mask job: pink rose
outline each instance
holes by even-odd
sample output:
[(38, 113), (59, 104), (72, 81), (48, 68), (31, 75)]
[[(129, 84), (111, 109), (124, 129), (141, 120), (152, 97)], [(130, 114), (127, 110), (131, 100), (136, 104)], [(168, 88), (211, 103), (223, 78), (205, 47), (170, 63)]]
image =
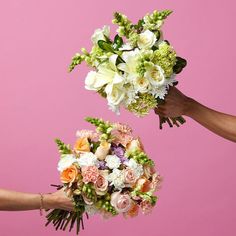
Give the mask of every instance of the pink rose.
[(97, 195), (101, 195), (99, 196), (105, 195), (108, 189), (108, 182), (104, 175), (100, 174), (97, 179), (97, 182), (96, 180), (94, 187), (95, 185), (95, 190)]
[(126, 212), (130, 209), (131, 205), (131, 199), (129, 195), (127, 194), (122, 194), (119, 192), (115, 192), (111, 194), (111, 205), (115, 208), (118, 213), (122, 213)]
[(82, 167), (82, 171), (83, 181), (84, 183), (88, 183), (90, 182), (95, 183), (97, 180), (99, 176), (99, 171), (97, 167), (95, 166), (84, 166), (86, 167)]
[(131, 184), (131, 185), (135, 183), (137, 179), (133, 170), (129, 168), (127, 168), (124, 170), (125, 182), (125, 183), (130, 184)]
[(143, 200), (140, 205), (142, 210), (142, 213), (146, 215), (147, 214), (151, 213), (151, 212), (153, 208), (153, 207), (150, 202), (151, 201), (145, 200)]

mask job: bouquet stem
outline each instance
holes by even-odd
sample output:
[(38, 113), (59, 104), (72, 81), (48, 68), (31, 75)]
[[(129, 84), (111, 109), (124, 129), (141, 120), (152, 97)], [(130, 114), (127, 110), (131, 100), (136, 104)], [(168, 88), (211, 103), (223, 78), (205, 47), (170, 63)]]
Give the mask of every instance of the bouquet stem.
[(163, 129), (163, 125), (164, 123), (168, 123), (169, 127), (171, 127), (172, 128), (175, 124), (175, 126), (180, 127), (180, 125), (184, 124), (186, 121), (182, 116), (176, 117), (164, 117), (159, 115), (159, 128), (162, 129)]

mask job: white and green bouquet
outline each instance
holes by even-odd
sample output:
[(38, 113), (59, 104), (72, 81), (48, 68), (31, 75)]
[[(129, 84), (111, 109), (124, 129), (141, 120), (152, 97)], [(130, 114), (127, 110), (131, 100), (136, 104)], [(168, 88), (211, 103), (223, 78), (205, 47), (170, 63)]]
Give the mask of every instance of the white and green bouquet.
[[(110, 34), (110, 30), (109, 26), (105, 26), (101, 29), (97, 29), (91, 37), (93, 45), (90, 53), (84, 48), (81, 49), (81, 53), (76, 53), (69, 67), (69, 72), (84, 61), (93, 69), (87, 75), (84, 88), (98, 92), (101, 96), (107, 99), (109, 108), (118, 114), (121, 106), (125, 108), (138, 116), (142, 116), (146, 115), (160, 104), (163, 104), (165, 97), (168, 93), (169, 87), (177, 85), (176, 74), (180, 73), (187, 63), (186, 60), (178, 56), (173, 48), (168, 41), (164, 39), (161, 29), (165, 19), (173, 12), (169, 10), (155, 11), (151, 14), (147, 14), (134, 25), (124, 14), (116, 12), (112, 22), (118, 26), (117, 33), (113, 40)], [(174, 125), (178, 126), (186, 121), (181, 117), (160, 117), (160, 128), (162, 128), (162, 124), (166, 122), (172, 127)]]

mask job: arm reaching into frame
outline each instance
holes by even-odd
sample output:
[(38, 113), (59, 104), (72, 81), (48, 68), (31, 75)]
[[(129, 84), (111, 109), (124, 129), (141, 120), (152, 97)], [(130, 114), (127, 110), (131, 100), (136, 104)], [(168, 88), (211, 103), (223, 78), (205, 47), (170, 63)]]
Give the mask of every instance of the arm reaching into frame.
[(177, 117), (183, 115), (187, 116), (193, 119), (200, 124), (209, 130), (222, 137), (229, 140), (236, 142), (236, 116), (231, 115), (219, 112), (209, 108), (203, 105), (191, 98), (186, 96), (182, 93), (175, 87), (171, 87), (169, 93), (165, 99), (165, 104), (159, 106), (155, 109), (155, 113), (161, 116), (166, 117)]
[(67, 197), (62, 189), (51, 194), (38, 194), (28, 193), (18, 192), (2, 189), (0, 189), (0, 211), (22, 211), (29, 210), (42, 209), (40, 208), (47, 209), (61, 209), (71, 211), (74, 209), (73, 204), (71, 199)]

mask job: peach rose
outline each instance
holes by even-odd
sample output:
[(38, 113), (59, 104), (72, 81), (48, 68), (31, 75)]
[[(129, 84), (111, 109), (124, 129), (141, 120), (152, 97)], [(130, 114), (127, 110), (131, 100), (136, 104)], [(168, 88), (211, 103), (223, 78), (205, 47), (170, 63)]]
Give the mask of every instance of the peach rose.
[(143, 177), (142, 177), (138, 179), (136, 184), (136, 188), (137, 186), (140, 190), (140, 191), (144, 192), (148, 192), (150, 190), (150, 186), (151, 182), (147, 179)]
[(151, 201), (145, 200), (143, 200), (140, 205), (141, 209), (142, 209), (142, 213), (146, 215), (147, 214), (151, 213), (151, 212), (153, 208), (153, 207), (150, 202)]
[(131, 205), (131, 199), (129, 195), (127, 194), (122, 194), (119, 192), (115, 192), (111, 194), (111, 205), (115, 208), (117, 212), (122, 213), (126, 212), (130, 209)]
[(136, 150), (143, 151), (143, 146), (139, 138), (138, 139), (134, 139), (130, 142), (128, 143), (127, 148), (126, 150), (129, 151), (134, 151)]
[(62, 183), (69, 183), (70, 185), (77, 180), (78, 174), (79, 173), (77, 167), (75, 165), (71, 165), (71, 166), (67, 168), (61, 172), (60, 177)]
[(90, 150), (90, 144), (87, 138), (85, 137), (83, 138), (79, 138), (76, 142), (74, 148), (76, 151), (89, 152)]
[(131, 185), (135, 183), (137, 179), (133, 170), (134, 169), (128, 168), (127, 167), (124, 171), (125, 183), (130, 184), (131, 184)]
[(95, 166), (84, 166), (86, 167), (82, 167), (81, 171), (82, 169), (82, 173), (83, 181), (84, 183), (88, 183), (90, 182), (95, 183), (97, 180), (99, 176), (99, 171), (97, 167)]
[(110, 149), (111, 144), (105, 141), (102, 141), (97, 149), (95, 153), (96, 157), (100, 160), (104, 160), (106, 157)]
[(150, 184), (151, 191), (153, 192), (157, 191), (160, 187), (161, 181), (162, 183), (162, 177), (156, 173), (154, 174), (153, 174), (151, 183)]
[(130, 218), (135, 217), (138, 215), (139, 209), (139, 205), (134, 203), (135, 202), (132, 202), (131, 207), (128, 212), (124, 213), (124, 216), (125, 218), (132, 217)]
[(106, 194), (106, 193), (108, 189), (108, 182), (104, 175), (100, 174), (97, 179), (97, 180), (94, 185), (96, 194), (101, 196)]

